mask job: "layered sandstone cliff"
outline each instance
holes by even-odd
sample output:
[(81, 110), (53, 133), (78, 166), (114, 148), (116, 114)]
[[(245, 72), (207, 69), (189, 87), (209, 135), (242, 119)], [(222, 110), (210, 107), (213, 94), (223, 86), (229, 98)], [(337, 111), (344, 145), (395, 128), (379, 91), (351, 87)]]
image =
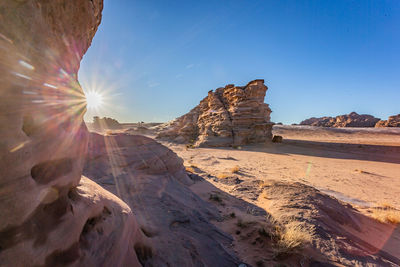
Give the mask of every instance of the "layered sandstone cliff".
[(81, 176), (88, 139), (88, 133), (82, 119), (85, 111), (85, 98), (77, 79), (77, 73), (82, 56), (88, 48), (100, 22), (103, 0), (55, 0), (50, 1), (26, 0), (22, 1), (0, 1), (0, 174), (0, 266), (128, 266), (139, 266), (136, 250), (141, 251), (143, 237), (129, 207), (119, 199), (93, 182)]
[(376, 123), (375, 127), (400, 127), (400, 114), (392, 116), (391, 116), (387, 119), (389, 120), (381, 120)]
[(322, 117), (318, 118), (312, 117), (314, 118), (307, 119), (301, 122), (300, 125), (318, 126), (323, 127), (374, 127), (375, 125), (380, 119), (372, 116), (363, 114), (361, 115), (354, 112), (351, 113), (346, 115), (341, 115), (334, 117)]
[(240, 86), (228, 85), (209, 92), (207, 97), (202, 100), (199, 105), (186, 114), (169, 123), (162, 126), (157, 138), (165, 138), (179, 142), (193, 143), (196, 146), (235, 146), (253, 143), (260, 143), (270, 141), (272, 136), (272, 124), (270, 121), (270, 115), (271, 111), (268, 105), (264, 103), (265, 94), (268, 88), (264, 84), (264, 80), (255, 80), (250, 82), (245, 86)]

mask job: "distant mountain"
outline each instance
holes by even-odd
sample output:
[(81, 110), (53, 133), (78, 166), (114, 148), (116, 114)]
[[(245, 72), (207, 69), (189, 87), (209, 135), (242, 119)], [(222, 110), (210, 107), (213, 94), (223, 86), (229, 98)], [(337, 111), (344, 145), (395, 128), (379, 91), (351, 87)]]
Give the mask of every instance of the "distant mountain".
[(325, 127), (374, 127), (380, 119), (370, 115), (364, 114), (360, 114), (354, 112), (345, 115), (341, 115), (334, 117), (323, 117), (317, 118), (313, 117), (305, 120), (300, 123), (300, 125), (305, 125)]

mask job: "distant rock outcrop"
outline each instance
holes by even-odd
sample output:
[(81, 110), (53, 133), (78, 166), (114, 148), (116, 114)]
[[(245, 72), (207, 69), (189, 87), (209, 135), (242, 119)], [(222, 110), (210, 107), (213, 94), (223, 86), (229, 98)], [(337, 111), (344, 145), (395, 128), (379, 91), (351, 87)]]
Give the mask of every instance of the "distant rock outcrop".
[(105, 117), (101, 118), (97, 116), (95, 116), (94, 118), (93, 116), (93, 121), (92, 126), (94, 130), (116, 129), (121, 129), (122, 127), (122, 126), (116, 119)]
[(12, 1), (0, 1), (0, 125), (0, 249), (0, 266), (141, 266), (138, 257), (146, 247), (142, 242), (144, 237), (129, 207), (119, 199), (95, 183), (81, 176), (89, 136), (82, 118), (85, 112), (85, 97), (76, 78), (81, 58), (88, 48), (101, 20), (103, 0), (62, 0), (40, 1), (34, 0)]
[(195, 146), (207, 146), (211, 147), (224, 146), (233, 146), (270, 141), (272, 137), (272, 124), (270, 121), (270, 115), (271, 111), (268, 105), (264, 103), (264, 98), (268, 88), (264, 84), (264, 80), (255, 80), (250, 82), (245, 86), (235, 86), (231, 84), (217, 89), (214, 91), (209, 91), (208, 96), (203, 99), (198, 106), (197, 106), (188, 113), (164, 125), (160, 126), (161, 130), (158, 134), (157, 138), (165, 138), (182, 143), (191, 143)]
[(387, 119), (389, 120), (381, 120), (376, 123), (375, 127), (400, 127), (400, 114), (392, 116), (391, 116)]
[(375, 125), (380, 119), (373, 116), (364, 114), (360, 115), (355, 112), (346, 115), (342, 115), (334, 117), (323, 117), (317, 118), (313, 117), (305, 120), (300, 123), (300, 125), (318, 126), (325, 127), (374, 127)]

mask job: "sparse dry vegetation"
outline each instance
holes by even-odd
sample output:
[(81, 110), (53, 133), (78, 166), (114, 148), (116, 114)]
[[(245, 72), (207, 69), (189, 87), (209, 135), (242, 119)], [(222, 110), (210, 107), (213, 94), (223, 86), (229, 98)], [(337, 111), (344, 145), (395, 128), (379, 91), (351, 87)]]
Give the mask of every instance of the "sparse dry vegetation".
[(187, 172), (194, 173), (195, 172), (194, 168), (190, 166), (186, 166), (185, 168)]
[(400, 224), (400, 211), (394, 208), (388, 204), (384, 204), (383, 207), (379, 207), (372, 210), (372, 212), (371, 217), (378, 221), (382, 223), (399, 224)]
[(267, 190), (263, 190), (259, 196), (259, 200), (268, 199), (268, 195), (266, 191)]
[(277, 258), (292, 254), (298, 252), (306, 246), (306, 245), (311, 243), (313, 238), (313, 234), (301, 223), (296, 221), (291, 221), (282, 227), (278, 226), (275, 229), (276, 231), (273, 236), (278, 240), (276, 240), (275, 255)]
[(222, 198), (217, 194), (210, 194), (209, 199), (213, 201), (215, 201), (220, 203), (222, 202)]
[(224, 179), (229, 177), (230, 175), (226, 173), (220, 173), (215, 176), (219, 179)]
[(186, 171), (188, 172), (195, 173), (196, 171), (197, 168), (198, 170), (198, 166), (194, 164), (190, 164), (189, 166), (185, 166)]
[(384, 202), (380, 204), (380, 206), (386, 209), (394, 209), (394, 208), (390, 203)]
[(236, 225), (240, 228), (247, 228), (249, 226), (249, 222), (246, 222), (239, 218), (237, 221)]
[(236, 165), (235, 167), (234, 165), (234, 167), (229, 170), (231, 171), (222, 172), (217, 174), (216, 177), (219, 179), (224, 179), (232, 176), (232, 174), (238, 173), (240, 171), (240, 167)]
[(314, 230), (308, 228), (302, 223), (294, 219), (290, 219), (287, 223), (283, 224), (269, 214), (266, 219), (272, 227), (266, 231), (265, 229), (262, 229), (262, 235), (269, 236), (274, 243), (275, 255), (276, 258), (282, 258), (293, 254), (300, 253), (302, 249), (306, 246), (311, 243), (314, 237)]
[(233, 173), (238, 173), (240, 171), (240, 167), (237, 165), (235, 166), (231, 169), (232, 174)]
[(265, 228), (264, 229), (263, 227), (259, 229), (258, 232), (260, 236), (269, 237), (271, 237), (269, 232), (266, 231)]
[(268, 180), (266, 181), (260, 181), (259, 183), (259, 187), (262, 188), (272, 186), (275, 182), (276, 181)]
[(195, 148), (193, 144), (186, 144), (186, 149), (191, 149)]

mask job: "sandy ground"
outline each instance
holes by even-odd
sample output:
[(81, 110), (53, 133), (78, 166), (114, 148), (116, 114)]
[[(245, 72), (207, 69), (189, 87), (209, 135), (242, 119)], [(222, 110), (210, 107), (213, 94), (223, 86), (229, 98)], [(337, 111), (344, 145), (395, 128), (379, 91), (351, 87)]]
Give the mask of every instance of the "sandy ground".
[[(185, 160), (185, 166), (194, 167), (195, 171), (218, 177), (237, 177), (243, 180), (250, 179), (269, 180), (269, 179), (294, 182), (300, 182), (314, 187), (339, 199), (361, 207), (367, 207), (385, 204), (389, 204), (400, 209), (400, 129), (333, 129), (309, 127), (275, 126), (274, 133), (282, 135), (284, 139), (283, 143), (278, 144), (274, 143), (268, 144), (244, 146), (238, 149), (228, 148), (203, 148), (187, 149), (185, 145), (163, 142)], [(239, 172), (233, 173), (233, 168), (238, 168)]]
[[(400, 210), (400, 129), (335, 129), (295, 126), (274, 126), (274, 134), (283, 136), (283, 143), (254, 144), (237, 148), (189, 148), (184, 144), (177, 144), (165, 141), (158, 141), (171, 149), (183, 159), (188, 172), (195, 183), (189, 187), (195, 194), (216, 206), (223, 220), (212, 221), (221, 230), (233, 237), (232, 248), (240, 258), (254, 266), (274, 266), (279, 263), (288, 266), (320, 266), (319, 263), (333, 262), (335, 266), (398, 266), (400, 262), (400, 227), (392, 224), (382, 224), (370, 217), (378, 207), (390, 207)], [(322, 254), (309, 247), (300, 254), (278, 260), (272, 239), (264, 235), (260, 229), (274, 229), (275, 225), (269, 216), (286, 226), (289, 218), (298, 218), (294, 221), (307, 221), (309, 226), (326, 225), (328, 231), (313, 237), (313, 247), (324, 248)], [(344, 202), (333, 204), (332, 199), (323, 194), (317, 195), (315, 188)], [(126, 131), (131, 134), (142, 134), (155, 138), (147, 131), (130, 130)], [(281, 192), (275, 182), (282, 183)]]
[[(238, 149), (228, 148), (192, 148), (167, 142), (162, 142), (184, 159), (184, 163), (188, 170), (204, 177), (208, 177), (207, 182), (196, 183), (191, 189), (206, 201), (211, 194), (218, 194), (224, 204), (219, 206), (221, 214), (236, 214), (234, 219), (226, 215), (224, 222), (216, 222), (217, 226), (236, 237), (233, 246), (240, 257), (256, 266), (260, 261), (272, 266), (273, 262), (268, 261), (273, 252), (269, 250), (265, 240), (260, 245), (256, 242), (260, 237), (254, 229), (262, 228), (265, 223), (265, 215), (254, 213), (258, 208), (274, 215), (281, 216), (261, 194), (256, 193), (259, 183), (267, 183), (271, 180), (287, 182), (298, 182), (309, 185), (350, 204), (368, 216), (360, 218), (361, 232), (354, 232), (354, 238), (371, 245), (375, 248), (376, 253), (382, 253), (398, 263), (400, 255), (400, 228), (389, 225), (377, 225), (368, 219), (373, 207), (391, 206), (400, 210), (400, 129), (332, 129), (309, 127), (278, 126), (274, 128), (274, 134), (282, 135), (284, 139), (283, 143), (275, 143), (244, 146)], [(220, 182), (224, 180), (235, 181), (235, 179), (243, 183), (248, 183), (250, 190), (238, 191), (235, 184)], [(238, 220), (250, 222), (256, 225), (244, 229), (238, 228)], [(296, 266), (302, 259), (292, 259), (285, 264)], [(247, 205), (246, 210), (239, 208), (241, 203), (236, 203), (238, 199), (244, 200)], [(325, 257), (335, 258), (334, 253), (326, 252)], [(343, 265), (358, 264), (356, 259)], [(351, 235), (351, 228), (341, 231), (348, 231), (346, 235)], [(249, 204), (255, 206), (249, 211)]]

